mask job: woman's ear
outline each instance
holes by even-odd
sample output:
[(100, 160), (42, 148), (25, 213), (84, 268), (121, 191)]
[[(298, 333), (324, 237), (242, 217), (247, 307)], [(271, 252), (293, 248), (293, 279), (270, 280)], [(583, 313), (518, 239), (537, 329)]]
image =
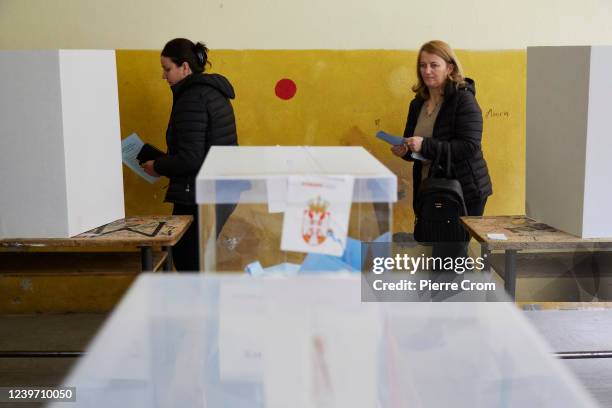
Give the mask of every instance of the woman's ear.
[(186, 61), (182, 63), (181, 68), (183, 72), (187, 75), (192, 73), (191, 69), (188, 63)]

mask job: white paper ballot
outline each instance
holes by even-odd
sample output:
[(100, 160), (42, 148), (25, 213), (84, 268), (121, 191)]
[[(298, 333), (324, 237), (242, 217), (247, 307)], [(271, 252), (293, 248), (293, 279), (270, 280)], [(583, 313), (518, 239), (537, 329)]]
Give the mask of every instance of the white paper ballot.
[(293, 311), (296, 317), (280, 309), (273, 310), (264, 332), (267, 338), (263, 355), (263, 379), (265, 403), (266, 408), (315, 408), (319, 407), (334, 408), (369, 408), (377, 406), (377, 359), (381, 335), (381, 323), (379, 315), (373, 309), (363, 310), (363, 315), (354, 315), (311, 306), (312, 311)]
[(221, 381), (260, 381), (262, 377), (262, 361), (263, 339), (261, 335), (261, 328), (265, 319), (265, 301), (259, 288), (246, 281), (242, 284), (236, 283), (220, 287), (219, 307), (219, 373)]
[(492, 240), (507, 240), (507, 238), (505, 234), (501, 233), (487, 233), (487, 237)]
[(310, 378), (312, 371), (310, 364), (308, 342), (311, 333), (305, 318), (304, 314), (291, 309), (293, 313), (289, 313), (281, 308), (270, 310), (266, 325), (262, 332), (266, 339), (263, 343), (264, 348), (262, 362), (264, 398), (266, 408), (311, 408), (310, 399)]
[(147, 181), (152, 184), (159, 180), (159, 177), (153, 177), (146, 173), (141, 167), (136, 157), (140, 151), (144, 143), (135, 132), (122, 140), (122, 162), (138, 175)]
[(412, 158), (418, 160), (426, 162), (429, 162), (429, 160), (424, 157), (421, 153), (416, 152), (412, 152), (411, 155)]
[(287, 199), (287, 178), (280, 178), (278, 179), (267, 179), (266, 182), (267, 193), (268, 203), (268, 209), (269, 213), (281, 213), (285, 211)]
[(281, 245), (281, 250), (311, 253), (319, 253), (337, 256), (341, 256), (346, 246), (349, 218), (352, 200), (354, 180), (353, 176), (318, 177), (290, 176), (288, 182), (287, 205), (284, 215)]

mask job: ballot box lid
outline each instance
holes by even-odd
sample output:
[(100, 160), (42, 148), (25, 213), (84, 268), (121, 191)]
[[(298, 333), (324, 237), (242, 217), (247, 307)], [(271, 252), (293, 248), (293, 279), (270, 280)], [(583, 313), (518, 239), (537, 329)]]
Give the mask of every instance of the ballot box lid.
[(350, 176), (354, 179), (353, 202), (365, 202), (392, 203), (397, 201), (397, 176), (386, 167), (363, 147), (317, 146), (212, 146), (199, 172), (196, 182), (196, 201), (200, 204), (231, 203), (268, 203), (272, 196), (276, 197), (286, 191), (288, 178), (297, 176), (332, 177)]

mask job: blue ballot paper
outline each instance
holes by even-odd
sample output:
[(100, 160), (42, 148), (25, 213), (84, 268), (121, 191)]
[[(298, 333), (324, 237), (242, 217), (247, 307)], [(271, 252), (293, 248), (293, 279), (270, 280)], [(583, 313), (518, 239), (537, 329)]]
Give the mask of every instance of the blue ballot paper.
[(392, 145), (400, 145), (404, 143), (404, 138), (401, 136), (397, 136), (389, 134), (383, 131), (379, 131), (376, 135), (376, 137)]
[(245, 266), (245, 272), (250, 275), (254, 276), (275, 275), (282, 275), (287, 276), (292, 275), (296, 275), (300, 269), (300, 265), (286, 262), (272, 266), (267, 268), (263, 268), (259, 260)]
[(341, 258), (343, 262), (351, 266), (354, 270), (360, 271), (362, 264), (362, 257), (361, 253), (362, 241), (358, 240), (348, 237), (346, 248)]
[(309, 253), (302, 264), (299, 270), (299, 274), (308, 273), (316, 273), (323, 272), (321, 273), (346, 271), (351, 272), (359, 272), (361, 269), (356, 269), (347, 263), (343, 261), (341, 257), (336, 257), (331, 255), (314, 253)]
[[(405, 138), (401, 136), (395, 136), (387, 133), (383, 131), (379, 131), (376, 135), (378, 138), (392, 145), (400, 145), (404, 143)], [(414, 159), (426, 162), (430, 161), (419, 153), (413, 151), (410, 156)]]
[(361, 270), (361, 241), (348, 237), (347, 244), (344, 252), (341, 257), (337, 257), (323, 254), (309, 253), (301, 266), (299, 272), (302, 273), (343, 271), (358, 272)]
[[(331, 272), (360, 272), (364, 261), (364, 254), (362, 254), (362, 241), (348, 237), (346, 247), (341, 257), (324, 254), (312, 253), (308, 254), (301, 265), (287, 262), (265, 268), (264, 269), (259, 261), (255, 261), (249, 264), (245, 268), (245, 272), (253, 276), (275, 275), (291, 275), (308, 273)], [(366, 247), (368, 255), (382, 256), (380, 250), (390, 251), (389, 245), (383, 246), (379, 246)], [(372, 243), (391, 243), (391, 234), (387, 232), (375, 239)], [(391, 255), (385, 252), (386, 257)]]
[[(341, 257), (337, 257), (329, 255), (317, 254), (310, 253), (306, 257), (299, 271), (301, 273), (344, 271), (357, 272), (361, 271), (364, 261), (364, 254), (362, 252), (362, 241), (348, 237), (346, 249)], [(391, 242), (391, 234), (387, 232), (377, 238), (372, 242), (381, 244)], [(389, 251), (390, 245), (373, 245), (376, 249), (369, 248), (371, 253), (377, 250), (380, 252), (384, 247)], [(375, 255), (379, 255), (377, 252)]]
[(263, 275), (264, 274), (264, 270), (260, 262), (256, 261), (249, 264), (245, 267), (245, 272), (250, 275), (257, 276)]

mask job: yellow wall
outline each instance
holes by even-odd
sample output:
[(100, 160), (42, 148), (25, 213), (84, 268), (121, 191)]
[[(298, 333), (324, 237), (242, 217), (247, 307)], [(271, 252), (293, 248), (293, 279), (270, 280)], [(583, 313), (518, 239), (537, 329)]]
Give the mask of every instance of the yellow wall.
[[(382, 50), (346, 51), (326, 51), (216, 50), (211, 53), (212, 71), (226, 75), (234, 85), (237, 97), (233, 104), (236, 115), (240, 145), (362, 145), (399, 176), (400, 201), (395, 210), (395, 230), (411, 231), (413, 220), (411, 208), (411, 164), (392, 156), (387, 145), (374, 137), (378, 129), (401, 135), (405, 124), (408, 104), (413, 95), (409, 88), (415, 81), (415, 52)], [(494, 184), (494, 193), (487, 206), (487, 214), (524, 214), (525, 115), (526, 55), (520, 51), (459, 51), (458, 55), (468, 76), (476, 80), (477, 95), (484, 117), (483, 148)], [(165, 130), (171, 106), (171, 93), (161, 74), (158, 51), (124, 51), (117, 51), (117, 61), (122, 138), (136, 131), (144, 140), (165, 148)], [(162, 203), (166, 179), (150, 186), (124, 167), (126, 210), (127, 215), (169, 213), (170, 206)], [(297, 94), (288, 101), (279, 99), (274, 92), (275, 83), (282, 78), (292, 79), (297, 85)]]
[[(412, 97), (410, 87), (415, 81), (415, 52), (382, 50), (372, 51), (310, 51), (216, 50), (210, 54), (214, 71), (222, 73), (232, 81), (237, 95), (234, 105), (237, 121), (239, 140), (242, 145), (362, 145), (399, 176), (399, 188), (403, 197), (395, 208), (394, 231), (412, 231), (413, 219), (411, 208), (411, 164), (392, 156), (387, 145), (373, 136), (381, 129), (401, 135), (405, 124), (408, 104)], [(525, 110), (526, 54), (520, 51), (458, 51), (459, 56), (468, 75), (476, 80), (478, 100), (483, 111), (485, 128), (483, 147), (494, 184), (494, 193), (487, 206), (487, 214), (519, 214), (524, 212), (525, 164)], [(71, 277), (22, 276), (0, 278), (1, 313), (16, 313), (86, 311), (107, 311), (116, 303), (132, 281), (133, 276), (110, 277), (88, 276)], [(136, 131), (145, 141), (165, 148), (165, 130), (171, 106), (171, 91), (161, 77), (158, 51), (117, 50), (117, 60), (121, 129), (122, 138)], [(162, 203), (166, 179), (151, 186), (124, 167), (126, 215), (166, 214), (170, 212), (170, 205)], [(297, 85), (297, 94), (286, 102), (275, 96), (274, 89), (276, 82), (283, 78), (291, 78)], [(230, 235), (249, 226), (242, 222), (237, 211), (226, 229)], [(41, 290), (48, 295), (40, 297)]]

